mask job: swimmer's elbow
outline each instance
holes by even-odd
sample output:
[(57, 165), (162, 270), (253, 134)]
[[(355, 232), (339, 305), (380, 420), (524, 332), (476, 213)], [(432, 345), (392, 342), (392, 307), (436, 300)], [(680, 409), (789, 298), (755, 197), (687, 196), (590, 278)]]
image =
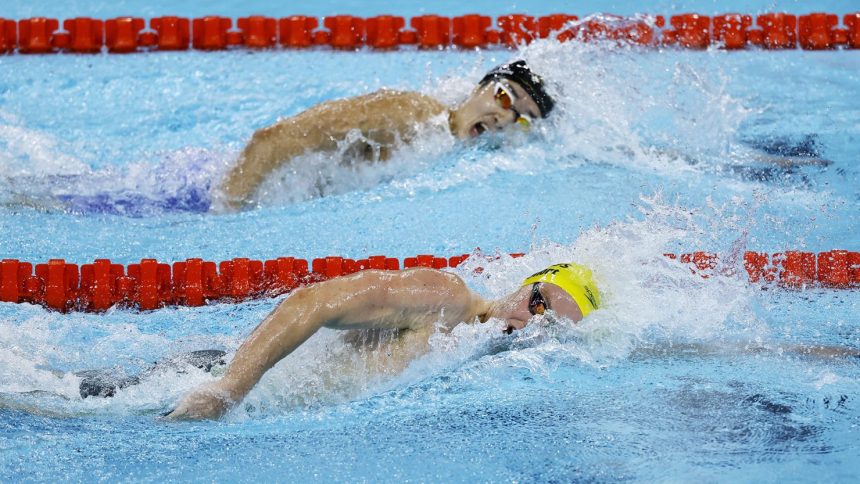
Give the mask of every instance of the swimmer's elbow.
[(268, 174), (287, 158), (291, 157), (290, 150), (283, 145), (283, 141), (279, 141), (276, 129), (277, 125), (255, 131), (236, 163), (228, 173), (221, 184), (222, 205), (228, 210), (239, 210), (245, 208), (251, 203), (250, 198)]
[(235, 166), (222, 182), (220, 188), (220, 193), (216, 193), (214, 202), (217, 208), (226, 212), (239, 211), (248, 208), (252, 203), (250, 198), (258, 185), (250, 174), (246, 173), (245, 169), (240, 165)]

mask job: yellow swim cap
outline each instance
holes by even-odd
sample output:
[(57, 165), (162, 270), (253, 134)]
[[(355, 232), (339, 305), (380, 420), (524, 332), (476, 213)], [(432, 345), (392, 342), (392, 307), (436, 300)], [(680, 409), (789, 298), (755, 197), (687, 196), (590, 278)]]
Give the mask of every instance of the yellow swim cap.
[(598, 290), (592, 278), (592, 271), (586, 267), (575, 263), (561, 263), (552, 265), (541, 271), (534, 274), (523, 281), (522, 286), (530, 285), (539, 282), (546, 282), (559, 286), (573, 298), (581, 310), (583, 317), (587, 315), (593, 310), (598, 308), (600, 303)]

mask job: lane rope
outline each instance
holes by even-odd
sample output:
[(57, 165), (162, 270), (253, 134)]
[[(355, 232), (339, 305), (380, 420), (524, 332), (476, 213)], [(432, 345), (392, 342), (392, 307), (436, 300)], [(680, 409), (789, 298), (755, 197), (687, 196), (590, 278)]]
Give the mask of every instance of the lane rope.
[(756, 47), (770, 50), (799, 48), (813, 50), (860, 48), (860, 12), (846, 14), (840, 19), (837, 14), (818, 12), (800, 15), (780, 12), (754, 15), (733, 13), (711, 16), (692, 13), (669, 16), (657, 15), (622, 16), (603, 14), (580, 18), (576, 15), (556, 14), (537, 17), (524, 14), (501, 15), (494, 20), (489, 16), (477, 14), (458, 16), (421, 15), (407, 19), (401, 16), (383, 15), (366, 18), (344, 15), (334, 15), (321, 18), (296, 15), (282, 18), (251, 16), (234, 19), (214, 15), (191, 19), (173, 16), (150, 18), (148, 23), (141, 17), (121, 17), (103, 20), (83, 16), (59, 21), (55, 18), (37, 17), (15, 20), (0, 18), (0, 53), (41, 54), (64, 52), (83, 54), (190, 50), (218, 51), (228, 49), (299, 49), (317, 46), (343, 50), (355, 50), (366, 47), (376, 50), (389, 50), (410, 46), (422, 49), (515, 47), (539, 39), (554, 38), (562, 42), (606, 40), (637, 46), (705, 49), (711, 46), (732, 50)]
[[(481, 272), (481, 262), (500, 258), (475, 252), (446, 258), (427, 254), (399, 259), (380, 255), (358, 260), (333, 256), (311, 260), (286, 257), (263, 261), (244, 258), (236, 258), (218, 263), (195, 258), (168, 264), (150, 258), (127, 266), (102, 259), (78, 266), (57, 258), (38, 264), (11, 259), (0, 261), (0, 302), (37, 304), (60, 312), (77, 311), (101, 312), (115, 306), (128, 309), (151, 310), (169, 306), (201, 306), (209, 303), (234, 302), (283, 294), (304, 285), (368, 269), (397, 270), (416, 267), (453, 268), (470, 258), (477, 261), (473, 270)], [(860, 252), (833, 250), (824, 252), (787, 251), (773, 254), (749, 251), (721, 262), (717, 254), (702, 251), (680, 254), (663, 254), (668, 258), (689, 266), (690, 270), (704, 278), (717, 274), (740, 273), (741, 264), (750, 283), (789, 289), (823, 288), (842, 289), (860, 289)], [(509, 254), (516, 259), (524, 254)]]

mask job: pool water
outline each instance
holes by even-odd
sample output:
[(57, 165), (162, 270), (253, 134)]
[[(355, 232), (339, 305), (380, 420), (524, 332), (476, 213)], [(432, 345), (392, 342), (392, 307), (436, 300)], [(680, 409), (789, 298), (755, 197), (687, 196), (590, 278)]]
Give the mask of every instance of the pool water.
[[(156, 419), (189, 390), (215, 376), (192, 367), (156, 373), (108, 398), (80, 398), (76, 370), (108, 367), (115, 374), (133, 374), (167, 357), (205, 348), (224, 349), (230, 356), (261, 319), (283, 298), (146, 312), (112, 310), (104, 314), (59, 314), (29, 305), (0, 305), (0, 480), (475, 481), (856, 481), (860, 475), (860, 361), (851, 357), (820, 358), (797, 352), (805, 344), (860, 349), (859, 292), (846, 290), (762, 288), (748, 284), (731, 252), (860, 249), (860, 98), (860, 52), (646, 51), (609, 45), (537, 43), (521, 50), (472, 52), (195, 52), (116, 56), (0, 56), (0, 257), (39, 262), (58, 257), (80, 264), (104, 257), (125, 265), (151, 256), (167, 263), (196, 256), (206, 259), (343, 256), (347, 257), (475, 254), (455, 271), (487, 298), (508, 294), (526, 276), (552, 262), (572, 259), (593, 267), (605, 306), (577, 326), (535, 324), (514, 335), (503, 335), (500, 322), (458, 325), (451, 334), (434, 334), (430, 351), (399, 374), (372, 373), (373, 353), (355, 353), (335, 331), (323, 330), (270, 371), (239, 407), (219, 422), (167, 423)], [(367, 93), (383, 87), (421, 91), (453, 104), (465, 97), (487, 68), (520, 56), (551, 81), (559, 109), (530, 132), (463, 143), (430, 131), (384, 164), (348, 165), (310, 154), (274, 176), (262, 187), (260, 207), (237, 214), (219, 209), (217, 185), (254, 130), (326, 100)], [(6, 17), (141, 14), (380, 14), (384, 7), (319, 3), (306, 12), (284, 12), (275, 3), (231, 2), (214, 9), (190, 3), (178, 11), (163, 1), (144, 7), (78, 1), (60, 12), (56, 3), (32, 2), (4, 11)], [(721, 3), (656, 4), (650, 13), (806, 10), (795, 2)], [(724, 253), (723, 272), (704, 279), (661, 255), (696, 250)], [(563, 11), (563, 5), (476, 3), (469, 10), (490, 13)], [(642, 8), (632, 2), (586, 2), (582, 10), (630, 13)], [(804, 155), (809, 166), (775, 167), (765, 155)], [(464, 14), (459, 5), (442, 4), (392, 12)], [(835, 1), (816, 6), (847, 14)]]

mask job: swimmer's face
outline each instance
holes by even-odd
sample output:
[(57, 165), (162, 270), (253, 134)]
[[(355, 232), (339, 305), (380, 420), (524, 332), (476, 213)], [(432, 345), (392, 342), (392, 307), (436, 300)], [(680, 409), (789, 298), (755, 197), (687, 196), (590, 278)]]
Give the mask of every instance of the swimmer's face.
[(533, 305), (530, 309), (530, 302), (534, 302), (533, 285), (522, 286), (519, 290), (500, 302), (494, 316), (504, 320), (507, 326), (507, 332), (521, 329), (537, 318), (566, 319), (576, 322), (582, 320), (583, 316), (577, 304), (569, 294), (559, 287), (550, 283), (542, 283), (537, 287), (541, 297), (549, 308), (542, 314), (532, 314), (536, 311)]
[(452, 127), (456, 136), (463, 139), (476, 137), (486, 132), (499, 131), (516, 124), (524, 124), (540, 118), (540, 111), (537, 105), (519, 84), (514, 81), (503, 79), (499, 79), (479, 85), (465, 102), (454, 110)]

